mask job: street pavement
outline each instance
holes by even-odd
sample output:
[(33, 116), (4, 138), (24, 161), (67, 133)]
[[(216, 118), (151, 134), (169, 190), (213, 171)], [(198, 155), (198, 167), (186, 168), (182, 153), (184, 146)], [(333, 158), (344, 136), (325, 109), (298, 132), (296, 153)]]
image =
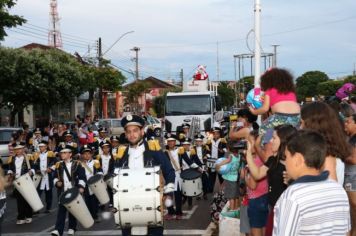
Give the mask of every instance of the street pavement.
[[(2, 225), (3, 232), (2, 233), (3, 236), (30, 235), (42, 236), (43, 235), (50, 235), (50, 232), (54, 229), (54, 225), (56, 220), (57, 208), (57, 200), (56, 195), (54, 198), (53, 210), (49, 213), (41, 213), (34, 217), (32, 224), (16, 225), (17, 207), (15, 198), (11, 197), (11, 189), (9, 189), (7, 197), (7, 208)], [(175, 220), (165, 221), (165, 235), (204, 235), (206, 230), (210, 223), (210, 206), (212, 194), (209, 194), (208, 200), (193, 200), (193, 208), (188, 209), (187, 203), (182, 207), (186, 216), (181, 220)], [(78, 229), (75, 235), (121, 235), (121, 231), (116, 227), (113, 216), (108, 220), (103, 220), (88, 229), (83, 229), (79, 224)], [(44, 200), (44, 196), (42, 196), (43, 202)], [(67, 228), (65, 228), (65, 236)], [(56, 190), (54, 190), (54, 196), (55, 194)]]

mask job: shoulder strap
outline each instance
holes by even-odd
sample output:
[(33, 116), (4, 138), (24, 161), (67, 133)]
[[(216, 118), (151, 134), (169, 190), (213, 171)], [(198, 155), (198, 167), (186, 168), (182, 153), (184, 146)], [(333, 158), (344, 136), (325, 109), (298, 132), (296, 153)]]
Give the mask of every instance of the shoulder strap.
[[(91, 175), (93, 172), (85, 162), (82, 162), (83, 165), (85, 169), (89, 171)], [(93, 159), (92, 161), (94, 161)], [(93, 164), (95, 164), (94, 162)]]
[(167, 151), (168, 155), (172, 164), (173, 164), (174, 168), (176, 171), (180, 169), (178, 166), (178, 165), (175, 160), (171, 155), (170, 151), (168, 149)]
[[(65, 163), (64, 161), (63, 163), (63, 167), (69, 181), (71, 182), (72, 178), (72, 176), (70, 175)], [(73, 163), (72, 164), (73, 166)]]

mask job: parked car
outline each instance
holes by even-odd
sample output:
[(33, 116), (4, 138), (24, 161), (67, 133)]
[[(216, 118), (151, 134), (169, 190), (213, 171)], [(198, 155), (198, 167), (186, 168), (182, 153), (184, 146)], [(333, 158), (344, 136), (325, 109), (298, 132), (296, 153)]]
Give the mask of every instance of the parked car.
[(145, 117), (146, 123), (145, 131), (146, 131), (148, 127), (152, 127), (153, 130), (156, 137), (160, 137), (161, 135), (162, 129), (162, 125), (161, 121), (157, 118), (152, 116), (147, 116)]
[(13, 133), (22, 130), (21, 128), (9, 127), (0, 127), (0, 156), (4, 164), (7, 163), (8, 157), (9, 157), (9, 153), (8, 144), (10, 143), (11, 139)]
[(107, 128), (109, 135), (120, 135), (125, 132), (124, 129), (121, 124), (121, 119), (100, 119), (98, 122), (98, 128), (103, 127)]

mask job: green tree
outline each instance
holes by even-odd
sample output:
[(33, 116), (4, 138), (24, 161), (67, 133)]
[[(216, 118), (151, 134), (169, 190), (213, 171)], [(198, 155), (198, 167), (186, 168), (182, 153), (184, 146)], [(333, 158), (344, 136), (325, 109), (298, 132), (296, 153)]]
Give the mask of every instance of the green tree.
[(72, 56), (62, 51), (56, 49), (46, 50), (40, 50), (36, 49), (32, 50), (0, 48), (0, 85), (2, 89), (0, 91), (1, 98), (0, 105), (2, 107), (7, 106), (11, 111), (11, 118), (13, 123), (15, 115), (22, 112), (28, 105), (38, 105), (50, 108), (57, 104), (70, 103), (74, 97), (78, 96), (87, 90), (92, 82), (91, 78), (84, 71), (81, 64)]
[(228, 82), (220, 82), (220, 83), (217, 89), (218, 95), (220, 96), (221, 100), (222, 106), (226, 108), (230, 107), (234, 104), (236, 96), (235, 93), (234, 89), (230, 87)]
[(319, 83), (317, 86), (317, 91), (318, 95), (329, 96), (334, 96), (336, 92), (344, 83), (344, 81), (334, 80), (330, 80), (328, 81)]
[(126, 98), (126, 100), (130, 105), (132, 109), (133, 112), (137, 114), (141, 109), (140, 105), (139, 104), (139, 97), (146, 93), (149, 86), (146, 82), (138, 80), (139, 81), (135, 81), (126, 87), (126, 91), (124, 91), (124, 94)]
[(306, 97), (312, 97), (319, 94), (317, 94), (317, 89), (316, 89), (319, 83), (325, 82), (329, 80), (328, 76), (323, 72), (319, 71), (310, 71), (305, 73), (301, 76), (296, 79), (296, 87), (298, 100), (301, 101), (305, 100)]
[(17, 15), (11, 15), (9, 12), (10, 9), (16, 5), (16, 0), (0, 0), (0, 41), (4, 40), (4, 37), (7, 36), (5, 29), (6, 28), (10, 28), (18, 26), (16, 25), (21, 25), (27, 21), (22, 17)]

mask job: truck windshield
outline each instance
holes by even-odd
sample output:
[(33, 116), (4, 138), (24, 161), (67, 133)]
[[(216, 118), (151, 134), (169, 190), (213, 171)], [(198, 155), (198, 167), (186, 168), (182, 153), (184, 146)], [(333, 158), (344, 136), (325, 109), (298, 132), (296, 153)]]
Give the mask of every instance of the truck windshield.
[(208, 95), (192, 95), (190, 96), (171, 96), (167, 97), (166, 102), (165, 114), (166, 116), (175, 115), (196, 115), (209, 114), (211, 113), (210, 100), (210, 96)]

